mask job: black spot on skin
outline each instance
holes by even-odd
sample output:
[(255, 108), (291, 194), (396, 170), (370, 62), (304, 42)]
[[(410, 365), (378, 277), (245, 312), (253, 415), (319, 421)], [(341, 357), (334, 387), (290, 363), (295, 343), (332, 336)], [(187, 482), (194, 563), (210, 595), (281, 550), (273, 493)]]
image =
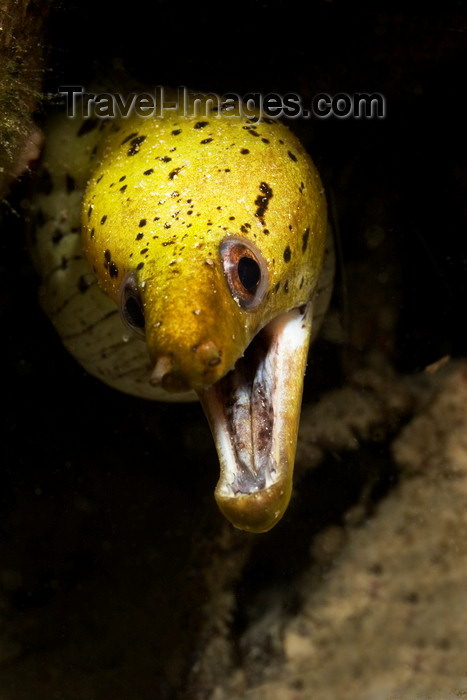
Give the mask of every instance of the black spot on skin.
[(147, 221), (146, 219), (141, 219), (139, 223), (139, 227), (144, 227), (146, 225)]
[(138, 132), (134, 132), (130, 134), (121, 142), (121, 145), (123, 145), (138, 135)]
[(287, 279), (284, 285), (284, 293), (288, 293), (289, 289), (288, 285), (288, 281)]
[(193, 128), (198, 129), (199, 129), (203, 128), (209, 124), (209, 122), (207, 121), (200, 121), (195, 124)]
[(182, 168), (181, 167), (177, 167), (179, 168), (176, 168), (172, 171), (169, 174), (168, 178), (169, 180), (173, 180), (178, 174)]
[(300, 282), (299, 289), (302, 289), (304, 282), (304, 277), (302, 277)]
[(151, 168), (147, 170), (142, 173), (146, 176), (150, 175), (155, 171), (153, 170), (155, 169)]
[(171, 228), (171, 223), (170, 225), (167, 221), (165, 224), (164, 222), (164, 228), (167, 229)]
[(255, 212), (255, 216), (258, 217), (263, 225), (264, 227), (264, 216), (268, 206), (269, 202), (273, 195), (273, 191), (267, 183), (262, 182), (259, 188), (262, 194), (257, 197), (255, 201), (255, 205), (257, 206), (257, 211)]
[(127, 156), (132, 156), (138, 153), (142, 144), (146, 138), (146, 136), (139, 136), (131, 140), (131, 145), (127, 152)]
[(163, 156), (159, 158), (159, 160), (166, 163), (171, 161), (173, 159), (167, 156)]
[[(75, 181), (73, 177), (69, 174), (68, 173), (65, 175), (66, 185), (66, 189), (69, 194), (75, 190)], [(99, 181), (100, 180), (96, 181), (99, 182)]]
[(207, 138), (205, 139), (201, 141), (200, 140), (200, 144), (207, 144), (213, 141), (213, 139), (211, 138)]
[(99, 122), (98, 118), (90, 118), (85, 120), (81, 125), (76, 135), (80, 137), (90, 132), (96, 128)]
[(90, 205), (89, 209), (88, 210), (87, 215), (88, 219), (90, 219), (93, 209), (93, 205)]
[(249, 150), (245, 148), (244, 148), (240, 150), (240, 153), (244, 155), (249, 154)]
[(87, 281), (84, 275), (81, 275), (78, 281), (78, 282), (77, 286), (80, 293), (84, 293), (88, 290), (91, 285), (91, 282)]
[(142, 255), (146, 254), (148, 252), (148, 248), (145, 248), (141, 250), (140, 253)]
[(310, 230), (311, 229), (307, 228), (304, 233), (302, 239), (302, 253), (305, 253), (307, 249)]
[(294, 162), (297, 162), (297, 157), (290, 151), (288, 151), (288, 155), (290, 159)]
[(289, 246), (288, 246), (284, 249), (283, 256), (284, 260), (287, 264), (290, 261), (291, 257), (291, 250)]
[(137, 240), (138, 241), (142, 239), (144, 234), (141, 232), (139, 232), (136, 236), (135, 240)]
[(276, 285), (274, 289), (274, 293), (277, 293), (279, 291), (281, 283), (280, 284), (280, 280)]
[(265, 138), (262, 138), (261, 141), (266, 144), (269, 144), (270, 143), (269, 139)]
[(166, 247), (166, 246), (170, 245), (175, 244), (175, 241), (171, 240), (173, 241), (166, 241), (162, 242), (162, 246)]
[(136, 267), (136, 270), (141, 270), (144, 266), (144, 262), (140, 262)]
[(123, 185), (120, 189), (120, 192), (124, 193), (127, 188), (127, 185)]
[(106, 221), (107, 219), (107, 215), (103, 215), (100, 222), (102, 226)]
[(90, 238), (93, 239), (95, 234), (95, 230), (94, 227), (93, 227), (90, 232)]
[(117, 267), (115, 263), (111, 261), (111, 253), (109, 249), (107, 249), (104, 253), (104, 268), (108, 270), (111, 278), (117, 277), (119, 272)]
[(126, 179), (126, 175), (123, 175), (119, 180), (119, 182), (121, 182), (125, 180)]
[(229, 219), (230, 220), (232, 221), (235, 220), (235, 216), (230, 216)]
[(176, 136), (180, 134), (182, 130), (180, 129), (176, 129), (178, 130), (174, 130), (170, 133), (175, 136)]
[(52, 243), (55, 245), (57, 245), (63, 237), (63, 234), (61, 230), (60, 229), (56, 229), (52, 237)]

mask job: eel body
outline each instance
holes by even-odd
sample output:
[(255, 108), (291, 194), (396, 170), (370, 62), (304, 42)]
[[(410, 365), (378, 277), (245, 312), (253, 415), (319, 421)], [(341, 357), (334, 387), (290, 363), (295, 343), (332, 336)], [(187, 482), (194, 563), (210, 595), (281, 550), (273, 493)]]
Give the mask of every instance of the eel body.
[(309, 344), (326, 309), (332, 285), (332, 258), (322, 182), (307, 152), (288, 128), (274, 119), (227, 114), (207, 108), (204, 116), (180, 116), (171, 110), (158, 117), (133, 117), (114, 119), (53, 117), (48, 128), (32, 208), (35, 223), (31, 243), (33, 259), (41, 277), (41, 302), (67, 348), (88, 372), (120, 391), (149, 399), (169, 401), (200, 400), (210, 424), (220, 462), (220, 478), (214, 495), (222, 512), (236, 527), (253, 532), (267, 531), (282, 517), (290, 498), (304, 375)]

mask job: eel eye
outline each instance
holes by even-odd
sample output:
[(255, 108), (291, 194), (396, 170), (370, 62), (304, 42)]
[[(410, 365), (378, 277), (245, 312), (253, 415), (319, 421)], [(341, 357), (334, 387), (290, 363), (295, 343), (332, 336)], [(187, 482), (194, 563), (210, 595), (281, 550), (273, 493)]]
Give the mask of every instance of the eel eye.
[(268, 285), (268, 273), (266, 261), (257, 247), (252, 243), (241, 238), (230, 237), (221, 242), (220, 251), (224, 273), (232, 295), (237, 304), (244, 309), (253, 309), (258, 306), (263, 299)]
[(144, 312), (138, 285), (136, 279), (135, 273), (131, 271), (125, 275), (119, 288), (118, 307), (121, 318), (124, 324), (132, 334), (141, 339), (145, 340), (145, 323)]

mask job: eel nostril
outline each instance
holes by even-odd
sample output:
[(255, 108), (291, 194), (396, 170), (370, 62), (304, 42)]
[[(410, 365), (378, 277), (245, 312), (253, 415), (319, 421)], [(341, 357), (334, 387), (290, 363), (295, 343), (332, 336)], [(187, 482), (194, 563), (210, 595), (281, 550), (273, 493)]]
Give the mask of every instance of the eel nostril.
[(161, 355), (157, 360), (155, 364), (154, 369), (151, 375), (150, 381), (151, 385), (156, 386), (161, 386), (164, 382), (164, 378), (167, 379), (167, 376), (171, 374), (173, 370), (173, 358), (169, 355)]
[(222, 352), (219, 350), (214, 342), (210, 340), (205, 342), (196, 348), (196, 355), (199, 360), (202, 364), (206, 366), (211, 367), (217, 366), (221, 362)]
[(153, 371), (149, 380), (150, 384), (155, 387), (161, 387), (166, 391), (172, 393), (189, 391), (190, 387), (188, 383), (174, 372), (174, 363), (171, 355), (160, 355), (156, 361)]

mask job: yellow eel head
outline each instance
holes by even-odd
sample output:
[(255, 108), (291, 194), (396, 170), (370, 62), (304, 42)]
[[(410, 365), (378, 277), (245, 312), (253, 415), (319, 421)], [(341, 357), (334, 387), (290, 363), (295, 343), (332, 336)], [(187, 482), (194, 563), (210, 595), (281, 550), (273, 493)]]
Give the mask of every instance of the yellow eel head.
[(219, 456), (221, 473), (215, 494), (220, 509), (235, 527), (254, 532), (266, 532), (282, 517), (290, 498), (304, 374), (311, 330), (313, 294), (322, 264), (326, 232), (326, 203), (320, 178), (310, 158), (289, 129), (275, 120), (226, 114), (221, 111), (198, 117), (179, 116), (169, 112), (162, 118), (133, 118), (102, 122), (103, 139), (90, 156), (96, 163), (85, 194), (82, 213), (84, 250), (102, 288), (119, 306), (123, 322), (145, 341), (153, 368), (151, 382), (157, 391), (173, 392), (196, 391), (209, 421)]

